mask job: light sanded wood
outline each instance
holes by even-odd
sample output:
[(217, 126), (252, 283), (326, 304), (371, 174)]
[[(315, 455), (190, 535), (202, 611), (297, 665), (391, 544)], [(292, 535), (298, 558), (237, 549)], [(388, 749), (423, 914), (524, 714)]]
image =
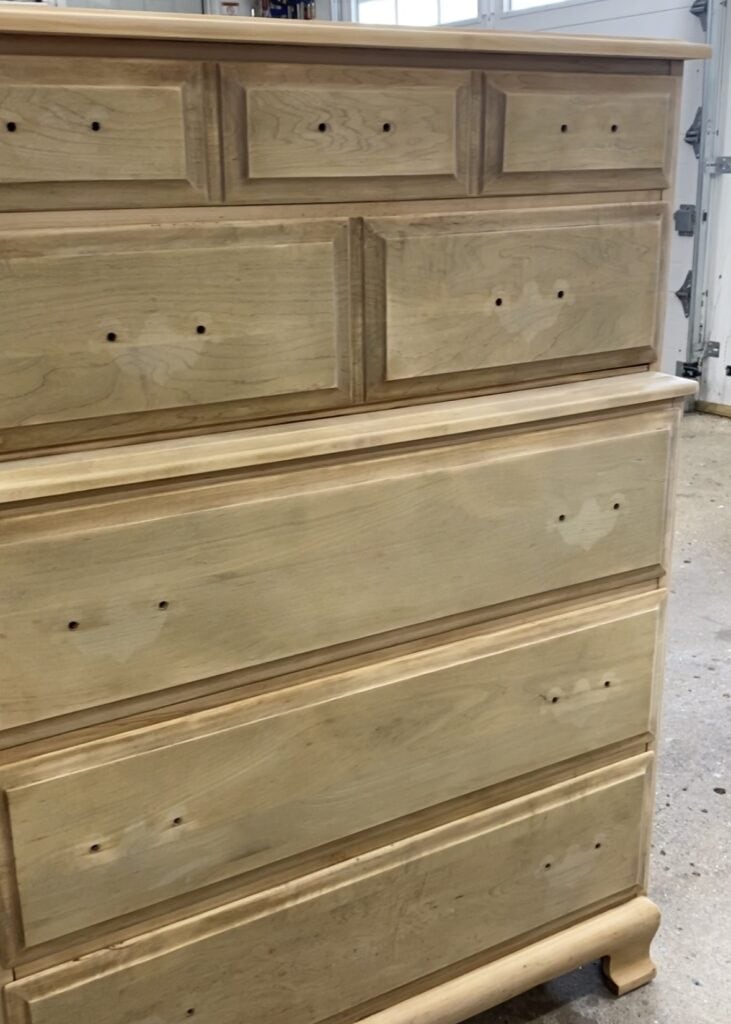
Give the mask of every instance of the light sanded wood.
[[(638, 569), (661, 570), (670, 434), (669, 411), (534, 432), (302, 469), (297, 472), (190, 485), (28, 513), (22, 509), (4, 518), (0, 552), (5, 572), (0, 585), (0, 628), (7, 638), (0, 674), (0, 726), (6, 728), (386, 633), (464, 613)], [(55, 685), (45, 685), (51, 670)]]
[(704, 59), (710, 56), (710, 46), (685, 41), (614, 37), (431, 29), (396, 28), (317, 22), (274, 22), (264, 19), (230, 19), (226, 17), (110, 11), (34, 10), (9, 8), (0, 10), (0, 33), (40, 33), (56, 36), (74, 35), (100, 38), (155, 39), (276, 44), (303, 46), (435, 50), (492, 53), (646, 57), (668, 60)]
[(731, 406), (718, 403), (703, 401), (698, 401), (695, 406), (697, 411), (713, 415), (725, 417), (731, 417)]
[(633, 187), (668, 187), (671, 172), (670, 161), (674, 148), (676, 111), (679, 86), (676, 78), (621, 75), (490, 72), (486, 74), (487, 102), (486, 161), (484, 191), (567, 191), (561, 183), (562, 174), (577, 175), (572, 190), (579, 191), (582, 182), (590, 187), (593, 173), (608, 172), (617, 186), (631, 180)]
[(114, 204), (172, 205), (177, 202), (206, 203), (209, 192), (209, 176), (217, 158), (206, 135), (205, 65), (181, 61), (146, 61), (52, 57), (36, 58), (1, 56), (0, 61), (0, 205), (0, 209), (41, 209)]
[(31, 946), (148, 906), (528, 772), (619, 742), (648, 729), (661, 593), (612, 602), (518, 628), (448, 644), (170, 722), (11, 766), (0, 773), (0, 786), (6, 791), (24, 939)]
[(614, 950), (613, 961), (628, 948), (645, 973), (642, 985), (648, 980), (649, 947), (661, 921), (659, 911), (648, 898), (638, 897), (622, 905), (602, 913), (485, 965), (362, 1019), (362, 1024), (458, 1024), (531, 988), (567, 973)]
[(525, 391), (382, 411), (377, 417), (369, 413), (238, 431), (50, 456), (39, 456), (4, 464), (0, 476), (0, 504), (155, 481), (342, 453), (355, 448), (363, 450), (497, 430), (567, 417), (594, 415), (652, 403), (679, 403), (698, 392), (696, 382), (658, 373), (637, 373)]
[(664, 210), (659, 204), (572, 208), (558, 210), (366, 220), (366, 319), (367, 395), (377, 397), (430, 393), (500, 382), (513, 377), (547, 376), (553, 373), (651, 361), (657, 334), (658, 269)]
[[(65, 424), (80, 419), (123, 418), (119, 430), (143, 429), (146, 410), (169, 410), (169, 422), (174, 425), (179, 408), (235, 403), (240, 417), (287, 409), (348, 404), (352, 391), (351, 369), (356, 347), (350, 336), (348, 221), (314, 220), (279, 223), (190, 224), (173, 228), (141, 227), (55, 232), (31, 231), (0, 233), (0, 289), (6, 295), (5, 316), (0, 326), (0, 427), (10, 428), (36, 423), (58, 423), (57, 441), (65, 439)], [(279, 280), (287, 283), (275, 301), (271, 286)]]
[(222, 110), (226, 200), (230, 202), (403, 198), (468, 194), (471, 161), (477, 161), (478, 80), (465, 71), (370, 68), (343, 68), (313, 65), (222, 64), (223, 106)]
[(639, 853), (633, 838), (646, 805), (645, 774), (651, 755), (644, 755), (449, 824), (268, 891), (8, 986), (10, 1024), (65, 1024), (74, 1019), (92, 1019), (99, 1024), (154, 1020), (166, 1023), (183, 1019), (189, 1009), (220, 1024), (279, 1024), (290, 1020), (320, 1021), (580, 909), (633, 888), (639, 873)]

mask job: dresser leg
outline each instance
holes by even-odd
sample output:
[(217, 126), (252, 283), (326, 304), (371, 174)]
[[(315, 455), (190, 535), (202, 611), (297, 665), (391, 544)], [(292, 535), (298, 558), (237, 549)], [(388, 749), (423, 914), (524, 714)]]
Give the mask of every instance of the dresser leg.
[(656, 969), (650, 955), (650, 945), (659, 925), (660, 915), (656, 913), (647, 920), (643, 921), (636, 932), (625, 937), (624, 943), (602, 958), (602, 968), (606, 983), (614, 994), (622, 996), (652, 981), (656, 974)]

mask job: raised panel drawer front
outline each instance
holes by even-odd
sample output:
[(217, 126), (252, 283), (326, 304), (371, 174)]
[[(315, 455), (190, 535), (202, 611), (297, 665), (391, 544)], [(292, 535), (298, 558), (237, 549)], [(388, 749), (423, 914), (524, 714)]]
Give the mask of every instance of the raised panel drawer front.
[(10, 1024), (67, 1024), (74, 1020), (108, 1024), (175, 1024), (189, 1016), (226, 1024), (316, 1024), (407, 985), (439, 971), (603, 901), (632, 894), (641, 881), (641, 825), (648, 806), (648, 770), (653, 756), (644, 755), (399, 841), (384, 848), (127, 942), (6, 987)]
[(645, 733), (650, 729), (650, 704), (662, 594), (654, 591), (637, 597), (605, 602), (583, 611), (538, 618), (528, 626), (507, 628), (389, 659), (358, 669), (331, 673), (279, 692), (242, 701), (16, 765), (0, 775), (8, 802), (17, 889), (10, 898), (19, 907), (25, 944), (33, 946), (330, 843), (460, 796)]
[(134, 226), (62, 232), (1, 232), (0, 290), (4, 296), (4, 316), (0, 325), (0, 420), (5, 448), (141, 433), (146, 429), (176, 428), (285, 411), (289, 413), (345, 404), (350, 400), (352, 362), (349, 311), (349, 249), (347, 220), (298, 222), (189, 224), (182, 227)]
[[(0, 538), (0, 633), (6, 637), (0, 673), (0, 726), (6, 728), (319, 651), (323, 661), (342, 653), (340, 645), (366, 641), (374, 648), (399, 639), (406, 628), (434, 631), (465, 615), (480, 617), (493, 606), (636, 571), (657, 576), (663, 557), (668, 464), (675, 414), (667, 409), (505, 436), (487, 437), (354, 457), (351, 449), (366, 446), (362, 422), (320, 422), (321, 434), (344, 437), (352, 452), (318, 463), (240, 473), (60, 499), (48, 505), (7, 508)], [(259, 430), (252, 449), (288, 439), (296, 445), (298, 426), (284, 432)], [(77, 457), (55, 456), (62, 459), (70, 473)], [(488, 414), (497, 397), (481, 400)], [(193, 470), (211, 472), (205, 459)], [(411, 409), (395, 419), (409, 421)]]
[(657, 343), (660, 260), (666, 212), (660, 203), (541, 210), (535, 209), (419, 217), (394, 217), (366, 220), (366, 333), (367, 391), (370, 398), (403, 397), (550, 378), (652, 362)]
[(204, 64), (184, 62), (85, 58), (1, 56), (0, 65), (0, 209), (13, 210), (197, 204), (209, 201), (209, 156), (207, 152)]
[(560, 192), (668, 187), (670, 179), (680, 80), (674, 77), (613, 74), (487, 72), (486, 83), (484, 193)]
[(334, 201), (340, 199), (383, 199), (467, 195), (471, 154), (472, 78), (468, 71), (373, 68), (251, 63), (222, 65), (225, 180), (226, 200), (239, 202), (282, 201)]

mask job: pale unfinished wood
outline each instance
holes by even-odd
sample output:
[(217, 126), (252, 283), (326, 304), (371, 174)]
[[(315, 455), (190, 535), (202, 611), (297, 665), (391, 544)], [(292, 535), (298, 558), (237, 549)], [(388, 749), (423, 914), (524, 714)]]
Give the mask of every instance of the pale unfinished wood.
[(290, 64), (234, 64), (222, 64), (222, 109), (226, 199), (230, 202), (292, 201), (329, 202), (346, 199), (412, 198), (466, 195), (477, 170), (469, 164), (477, 159), (478, 79), (467, 71), (335, 67)]
[(0, 775), (0, 785), (7, 793), (23, 938), (31, 946), (182, 894), (488, 786), (621, 741), (647, 729), (661, 593), (656, 593), (461, 641), (181, 719), (6, 768)]
[(180, 61), (146, 61), (56, 57), (30, 58), (10, 55), (0, 59), (0, 209), (45, 209), (92, 206), (201, 204), (209, 200), (211, 179), (218, 157), (204, 126), (209, 112), (205, 64)]
[[(669, 410), (507, 437), (502, 437), (284, 472), (129, 495), (5, 516), (0, 547), (5, 573), (0, 589), (1, 627), (8, 638), (2, 669), (0, 724), (6, 728), (377, 635), (444, 618), (638, 569), (660, 572), (671, 425)], [(45, 682), (52, 668), (55, 683), (50, 691)]]
[[(632, 889), (639, 874), (639, 855), (633, 835), (646, 808), (645, 774), (651, 755), (642, 756), (480, 813), (170, 927), (10, 985), (7, 989), (10, 1024), (67, 1024), (68, 1020), (92, 1018), (99, 1024), (119, 1024), (126, 1020), (178, 1021), (190, 1010), (225, 1024), (275, 1024), (293, 1019), (316, 1022), (410, 983), (598, 901)], [(485, 885), (485, 865), (490, 864), (491, 885)]]
[(636, 204), (543, 211), (534, 210), (443, 216), (366, 219), (365, 309), (366, 325), (367, 396), (376, 398), (435, 393), (581, 370), (651, 362), (658, 335), (657, 303), (659, 254), (666, 211), (661, 205)]
[(373, 48), (480, 53), (505, 53), (652, 58), (667, 60), (705, 59), (711, 55), (710, 46), (685, 41), (613, 37), (431, 29), (396, 28), (317, 22), (291, 23), (209, 16), (202, 20), (198, 15), (155, 14), (119, 11), (32, 10), (7, 8), (0, 11), (0, 34), (44, 34), (60, 37), (69, 35), (96, 38), (175, 40), (295, 45), (299, 46)]
[[(77, 419), (121, 422), (119, 430), (144, 429), (145, 412), (167, 410), (169, 424), (175, 425), (181, 408), (195, 407), (194, 416), (205, 417), (205, 407), (231, 403), (240, 417), (348, 404), (353, 397), (352, 365), (357, 361), (357, 344), (351, 334), (349, 222), (324, 219), (286, 223), (187, 224), (175, 227), (123, 227), (61, 232), (27, 231), (0, 233), (0, 288), (6, 296), (6, 315), (0, 328), (0, 424), (12, 442), (13, 427), (56, 422), (58, 442), (62, 442)], [(274, 301), (272, 283), (283, 280), (286, 286)]]
[(485, 74), (486, 90), (485, 171), (483, 192), (545, 192), (628, 187), (667, 187), (670, 180), (680, 82), (678, 78), (623, 75), (490, 72)]

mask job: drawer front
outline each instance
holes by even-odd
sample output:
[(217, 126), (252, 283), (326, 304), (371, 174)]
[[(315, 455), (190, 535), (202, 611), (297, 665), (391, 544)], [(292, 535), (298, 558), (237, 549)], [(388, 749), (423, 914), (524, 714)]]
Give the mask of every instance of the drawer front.
[(649, 754), (458, 821), (302, 879), (91, 956), (8, 986), (6, 990), (11, 1024), (64, 1024), (76, 1020), (93, 1020), (98, 1024), (176, 1024), (188, 1015), (222, 1024), (315, 1024), (441, 970), (601, 901), (627, 893), (640, 883), (641, 851), (638, 837), (647, 807)]
[(348, 225), (346, 221), (304, 221), (267, 224), (186, 224), (184, 228), (121, 227), (79, 232), (1, 233), (0, 289), (5, 296), (5, 315), (0, 326), (0, 417), (5, 449), (30, 445), (40, 436), (55, 443), (202, 425), (219, 420), (295, 412), (349, 403), (351, 396), (351, 367), (354, 361), (350, 338)]
[(371, 399), (447, 392), (650, 363), (657, 348), (661, 256), (666, 212), (660, 204), (519, 211), (414, 218), (398, 217), (366, 221), (366, 313), (367, 390)]
[(485, 169), (483, 187), (485, 193), (559, 192), (669, 187), (680, 81), (674, 77), (596, 74), (491, 72), (486, 74)]
[(7, 795), (17, 886), (12, 905), (19, 906), (25, 944), (32, 946), (341, 839), (453, 798), (647, 732), (661, 600), (656, 590), (642, 597), (600, 604), (588, 611), (541, 619), (524, 628), (504, 630), (385, 661), (354, 671), (331, 674), (281, 692), (184, 717), (167, 725), (134, 732), (6, 771), (0, 781)]
[(473, 619), (492, 606), (640, 569), (655, 574), (663, 558), (667, 469), (672, 427), (669, 418), (648, 413), (513, 437), (359, 459), (218, 482), (195, 482), (59, 505), (6, 515), (0, 542), (0, 631), (6, 638), (0, 674), (0, 723), (6, 728), (317, 651), (323, 661), (336, 655), (327, 649), (365, 639), (372, 648), (403, 638), (403, 630), (430, 632), (470, 613)]
[(470, 144), (472, 111), (470, 72), (292, 65), (228, 64), (222, 66), (225, 181), (226, 200), (238, 202), (396, 198), (467, 195), (470, 170)]
[(204, 65), (185, 62), (78, 58), (35, 58), (2, 56), (0, 66), (0, 209), (13, 210), (167, 205), (208, 202), (210, 173), (216, 156), (207, 152)]

